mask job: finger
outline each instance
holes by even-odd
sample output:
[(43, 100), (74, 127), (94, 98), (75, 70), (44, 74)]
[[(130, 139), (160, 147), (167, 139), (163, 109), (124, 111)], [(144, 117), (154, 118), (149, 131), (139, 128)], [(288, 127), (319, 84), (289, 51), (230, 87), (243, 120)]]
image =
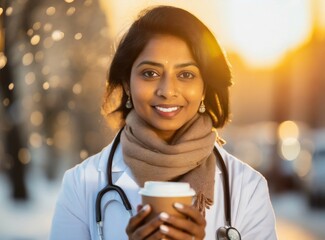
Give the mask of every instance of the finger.
[(160, 239), (164, 236), (163, 235), (159, 230), (159, 226), (163, 223), (158, 216), (157, 216), (141, 226), (140, 226), (136, 229), (132, 235), (132, 239)]
[(138, 205), (137, 208), (137, 213), (141, 211), (141, 209), (145, 206), (141, 205)]
[(166, 237), (166, 235), (161, 232), (159, 228), (154, 232), (154, 233), (149, 236), (148, 236), (144, 239), (149, 240), (168, 240), (171, 238)]
[(150, 205), (146, 205), (142, 207), (142, 208), (135, 216), (131, 217), (131, 218), (128, 225), (127, 226), (126, 230), (127, 234), (131, 234), (132, 233), (137, 229), (140, 224), (145, 218), (147, 216), (148, 216), (151, 211), (151, 209)]
[[(192, 236), (196, 236), (197, 239), (203, 239), (205, 235), (205, 221), (204, 219), (204, 224), (200, 225), (195, 222), (194, 222), (189, 219), (181, 217), (173, 216), (163, 212), (159, 215), (160, 219), (166, 223), (168, 223), (164, 225), (168, 225), (172, 230), (173, 236), (174, 238), (176, 236), (181, 237), (178, 232), (184, 233), (188, 233), (186, 234), (192, 237)], [(178, 231), (177, 233), (176, 231), (177, 229)]]
[(187, 216), (193, 221), (200, 225), (206, 225), (206, 221), (203, 215), (196, 209), (192, 206), (186, 205), (179, 203), (175, 202), (174, 205), (175, 209), (186, 216)]
[[(189, 233), (184, 232), (179, 230), (180, 229), (176, 229), (171, 226), (163, 225), (164, 224), (160, 225), (160, 231), (169, 238), (177, 240), (193, 240), (193, 236), (195, 235), (192, 235)], [(196, 240), (202, 239), (204, 238), (199, 238), (195, 237)]]

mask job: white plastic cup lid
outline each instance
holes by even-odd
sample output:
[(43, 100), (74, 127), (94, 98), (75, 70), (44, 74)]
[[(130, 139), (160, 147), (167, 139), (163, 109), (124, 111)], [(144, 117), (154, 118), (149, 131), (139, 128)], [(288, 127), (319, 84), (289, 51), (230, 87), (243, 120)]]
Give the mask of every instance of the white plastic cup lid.
[(183, 197), (193, 196), (195, 195), (195, 191), (191, 188), (189, 183), (183, 182), (170, 182), (152, 181), (149, 181), (145, 182), (144, 187), (140, 189), (139, 194), (146, 196), (163, 197), (180, 197), (185, 196)]

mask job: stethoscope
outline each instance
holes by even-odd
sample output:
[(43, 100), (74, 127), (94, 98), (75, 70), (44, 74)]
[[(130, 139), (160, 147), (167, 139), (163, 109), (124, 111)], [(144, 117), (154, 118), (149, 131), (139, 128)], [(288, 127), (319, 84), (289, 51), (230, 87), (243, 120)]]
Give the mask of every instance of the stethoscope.
[[(103, 224), (101, 210), (101, 202), (102, 198), (107, 192), (112, 191), (116, 191), (119, 195), (126, 209), (129, 213), (131, 217), (133, 216), (132, 207), (125, 193), (122, 188), (118, 186), (113, 184), (112, 177), (112, 168), (113, 158), (117, 147), (120, 142), (120, 138), (123, 128), (118, 132), (113, 142), (111, 150), (108, 158), (107, 171), (107, 179), (108, 183), (98, 194), (96, 199), (95, 210), (98, 233), (100, 240), (103, 240)], [(214, 152), (217, 156), (217, 160), (222, 168), (224, 194), (225, 206), (225, 226), (219, 228), (216, 232), (216, 240), (241, 240), (241, 236), (238, 230), (231, 225), (231, 204), (230, 200), (229, 179), (227, 168), (219, 151), (214, 146)]]

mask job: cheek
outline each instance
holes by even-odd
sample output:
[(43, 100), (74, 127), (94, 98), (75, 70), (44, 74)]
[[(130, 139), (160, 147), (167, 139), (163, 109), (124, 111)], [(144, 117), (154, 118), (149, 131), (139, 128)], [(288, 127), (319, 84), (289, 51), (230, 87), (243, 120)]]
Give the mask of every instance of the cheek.
[(152, 96), (152, 89), (146, 84), (142, 84), (141, 81), (135, 81), (131, 82), (131, 89), (132, 99), (134, 103), (140, 105), (142, 102), (150, 100), (150, 99)]
[(203, 94), (203, 90), (202, 88), (198, 86), (197, 88), (189, 89), (188, 90), (187, 92), (186, 90), (186, 96), (189, 101), (194, 102), (200, 102), (202, 100)]

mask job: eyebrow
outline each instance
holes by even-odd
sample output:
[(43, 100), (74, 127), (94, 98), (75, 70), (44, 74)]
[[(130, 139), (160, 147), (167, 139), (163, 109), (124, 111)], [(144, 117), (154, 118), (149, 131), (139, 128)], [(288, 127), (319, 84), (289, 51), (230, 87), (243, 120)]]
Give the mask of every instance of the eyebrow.
[[(142, 65), (151, 65), (163, 68), (164, 66), (163, 64), (152, 61), (143, 61), (141, 62), (136, 66), (137, 68), (141, 66)], [(177, 64), (175, 67), (176, 68), (181, 68), (189, 66), (194, 66), (198, 68), (199, 68), (198, 65), (194, 62), (188, 62), (186, 63)]]

